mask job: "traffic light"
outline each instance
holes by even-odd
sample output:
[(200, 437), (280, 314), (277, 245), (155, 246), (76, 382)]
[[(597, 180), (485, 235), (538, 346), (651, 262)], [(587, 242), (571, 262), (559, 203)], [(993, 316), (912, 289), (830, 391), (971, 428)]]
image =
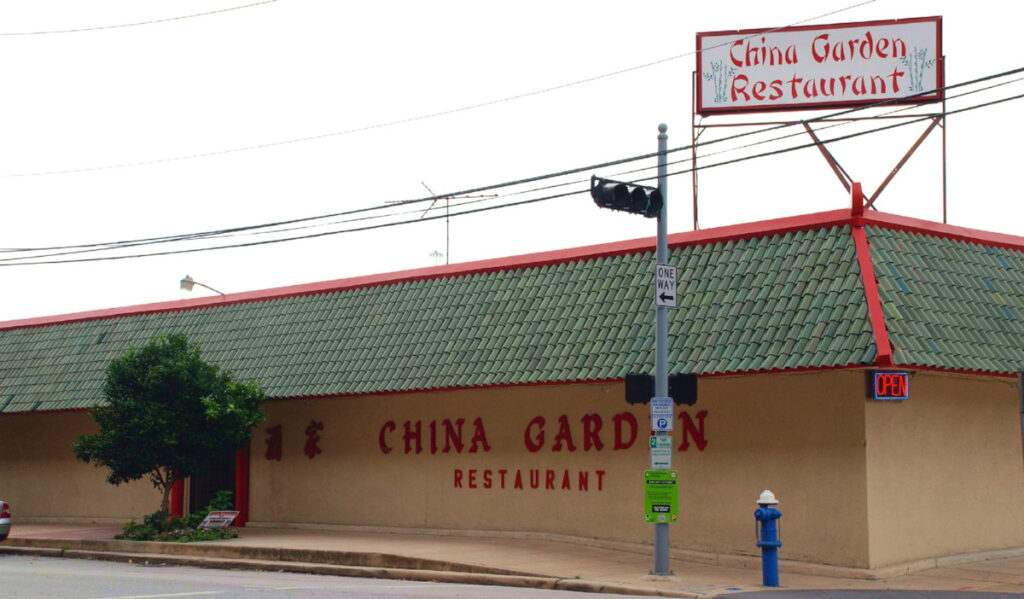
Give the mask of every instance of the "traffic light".
[(654, 377), (647, 374), (627, 374), (625, 378), (626, 402), (632, 404), (647, 404), (654, 395), (655, 390)]
[(661, 192), (657, 188), (615, 181), (592, 176), (591, 187), (591, 196), (599, 207), (639, 214), (649, 218), (659, 217), (663, 203)]
[(676, 404), (685, 404), (691, 406), (695, 404), (697, 400), (697, 377), (692, 374), (679, 373), (668, 376), (669, 396), (671, 396)]

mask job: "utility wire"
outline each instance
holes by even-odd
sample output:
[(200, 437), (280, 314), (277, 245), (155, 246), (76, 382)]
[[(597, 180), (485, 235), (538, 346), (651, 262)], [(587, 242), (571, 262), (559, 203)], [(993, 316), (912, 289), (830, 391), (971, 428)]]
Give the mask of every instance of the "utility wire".
[[(728, 160), (701, 166), (668, 173), (669, 176), (689, 173), (706, 169), (719, 167), (744, 161), (776, 155), (818, 146), (817, 142), (808, 143), (763, 153), (751, 155), (736, 159)], [(925, 121), (931, 120), (934, 116), (926, 115), (915, 119), (897, 122), (892, 124), (828, 139), (822, 140), (820, 144), (824, 144), (851, 139), (865, 135), (890, 130)], [(988, 107), (1010, 101), (1024, 98), (1024, 94), (1018, 94), (991, 101), (954, 110), (948, 110), (943, 114), (947, 116)], [(637, 181), (653, 180), (658, 177), (647, 177)]]
[[(401, 205), (436, 201), (440, 198), (467, 195), (551, 179), (655, 157), (659, 152), (654, 152), (565, 170), (456, 192), (344, 211), (330, 214), (286, 220), (262, 224), (176, 235), (110, 242), (41, 248), (12, 248), (0, 250), (6, 252), (46, 251), (89, 248), (114, 249), (159, 243), (176, 242), (231, 235), (242, 232), (283, 226), (380, 210), (387, 210)], [(934, 94), (936, 90), (929, 90), (911, 96), (890, 99), (807, 119), (762, 128), (696, 144), (698, 148), (785, 128), (839, 117), (860, 111), (906, 101), (917, 96)], [(940, 90), (947, 91), (1024, 72), (1024, 66), (1006, 71), (947, 86)], [(535, 191), (559, 187), (575, 183), (571, 182), (506, 194), (506, 196), (519, 195)], [(695, 146), (688, 145), (667, 150), (667, 153), (689, 150)], [(765, 140), (734, 148), (740, 149), (766, 143), (774, 140)], [(20, 260), (28, 257), (16, 257), (4, 261)], [(704, 156), (728, 152), (732, 150), (724, 150)], [(669, 164), (689, 162), (689, 158)], [(785, 139), (789, 135), (776, 138), (776, 140)], [(967, 92), (954, 97), (966, 95), (974, 92)], [(634, 170), (638, 173), (648, 168)], [(976, 91), (990, 89), (996, 85)]]
[(186, 15), (136, 22), (112, 25), (70, 29), (15, 32), (0, 32), (0, 36), (18, 36), (59, 34), (87, 32), (132, 27), (163, 23), (212, 15), (249, 8), (255, 6), (276, 2), (279, 0), (262, 0), (262, 1), (244, 5)]
[[(387, 210), (397, 206), (427, 202), (435, 202), (439, 199), (476, 194), (481, 192), (580, 173), (657, 157), (657, 152), (575, 168), (452, 192), (441, 195), (355, 209), (329, 214), (291, 219), (267, 223), (178, 234), (170, 236), (113, 242), (39, 248), (14, 248), (0, 249), (0, 252), (27, 252), (95, 248), (115, 249), (155, 243), (166, 243), (228, 236), (233, 233), (258, 229), (275, 227), (381, 210)], [(1017, 74), (1024, 73), (1024, 67), (998, 73), (903, 97), (892, 98), (809, 119), (780, 124), (697, 143), (695, 147), (701, 147), (790, 127), (838, 118), (851, 114), (907, 100), (917, 96), (930, 95), (940, 90), (944, 92)], [(725, 149), (721, 152), (702, 155), (704, 157), (727, 153), (739, 149), (803, 134), (802, 132)], [(960, 97), (1021, 80), (1016, 79), (1006, 83), (993, 85), (953, 96)], [(686, 151), (694, 145), (685, 145), (668, 149), (667, 154)], [(573, 181), (535, 188), (531, 190), (543, 190), (583, 181)], [(505, 196), (519, 196), (530, 190), (513, 192)], [(656, 167), (645, 167), (624, 173), (640, 172)], [(680, 164), (692, 160), (688, 158), (668, 164)], [(909, 106), (892, 113), (919, 107)]]
[[(696, 49), (685, 53), (614, 71), (549, 87), (441, 111), (359, 127), (314, 135), (212, 151), (155, 159), (79, 168), (4, 174), (0, 176), (5, 178), (62, 175), (161, 164), (217, 156), (307, 142), (392, 127), (497, 105), (569, 88), (648, 68), (698, 54)], [(748, 38), (762, 35), (834, 15), (875, 2), (877, 0), (864, 0), (864, 1), (798, 21), (791, 24), (752, 34)], [(710, 46), (709, 50), (719, 46)]]
[[(172, 250), (139, 254), (56, 260), (9, 262), (0, 266), (11, 266), (104, 261), (198, 252), (247, 247), (371, 230), (438, 219), (447, 215), (438, 215), (332, 231), (244, 243)], [(488, 206), (452, 213), (451, 217), (461, 216), (534, 203), (588, 193), (590, 188), (586, 188), (547, 196)], [(695, 170), (703, 170), (800, 150), (816, 146), (816, 143), (808, 143), (688, 169), (668, 173), (669, 176), (691, 173)], [(821, 143), (831, 143), (855, 138), (870, 134), (902, 127), (934, 118), (928, 115), (917, 119), (899, 122), (824, 140)], [(946, 115), (958, 114), (1024, 98), (1024, 94), (1018, 94), (945, 112)], [(654, 179), (650, 177), (638, 181)]]

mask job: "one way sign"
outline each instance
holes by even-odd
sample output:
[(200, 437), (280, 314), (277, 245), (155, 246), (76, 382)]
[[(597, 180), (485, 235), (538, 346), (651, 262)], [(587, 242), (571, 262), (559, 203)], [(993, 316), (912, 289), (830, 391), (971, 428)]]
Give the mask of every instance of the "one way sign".
[(656, 306), (677, 307), (676, 288), (677, 290), (677, 268), (666, 264), (657, 264), (656, 268), (655, 291), (655, 296)]

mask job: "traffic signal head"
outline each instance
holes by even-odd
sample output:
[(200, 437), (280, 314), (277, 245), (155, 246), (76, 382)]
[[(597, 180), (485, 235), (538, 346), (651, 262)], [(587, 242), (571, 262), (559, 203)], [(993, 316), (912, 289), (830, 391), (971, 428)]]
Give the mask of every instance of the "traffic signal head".
[[(684, 404), (691, 406), (697, 402), (697, 392), (698, 380), (695, 375), (686, 373), (677, 373), (668, 376), (668, 393), (676, 405)], [(655, 396), (655, 381), (653, 375), (638, 373), (636, 374), (626, 374), (625, 381), (626, 401), (631, 404), (645, 404), (649, 403), (650, 398)]]
[(651, 218), (659, 216), (663, 203), (661, 192), (657, 188), (624, 183), (592, 176), (591, 189), (592, 198), (599, 207), (639, 214)]
[(654, 395), (655, 390), (654, 377), (648, 374), (627, 374), (625, 378), (626, 401), (631, 404), (647, 404)]
[(697, 400), (697, 393), (698, 381), (696, 375), (685, 373), (677, 373), (669, 376), (668, 380), (669, 394), (673, 399), (676, 404), (685, 404), (691, 406), (695, 404)]

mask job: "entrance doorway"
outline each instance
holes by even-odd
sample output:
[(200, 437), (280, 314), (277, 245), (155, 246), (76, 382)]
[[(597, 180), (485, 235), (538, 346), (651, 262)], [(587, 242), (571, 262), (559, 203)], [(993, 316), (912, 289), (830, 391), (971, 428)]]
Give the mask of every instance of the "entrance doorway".
[(189, 496), (188, 509), (189, 513), (194, 513), (206, 507), (214, 497), (218, 491), (227, 490), (236, 493), (235, 482), (235, 468), (236, 464), (235, 453), (231, 452), (211, 464), (210, 470), (206, 474), (193, 476), (189, 480)]

